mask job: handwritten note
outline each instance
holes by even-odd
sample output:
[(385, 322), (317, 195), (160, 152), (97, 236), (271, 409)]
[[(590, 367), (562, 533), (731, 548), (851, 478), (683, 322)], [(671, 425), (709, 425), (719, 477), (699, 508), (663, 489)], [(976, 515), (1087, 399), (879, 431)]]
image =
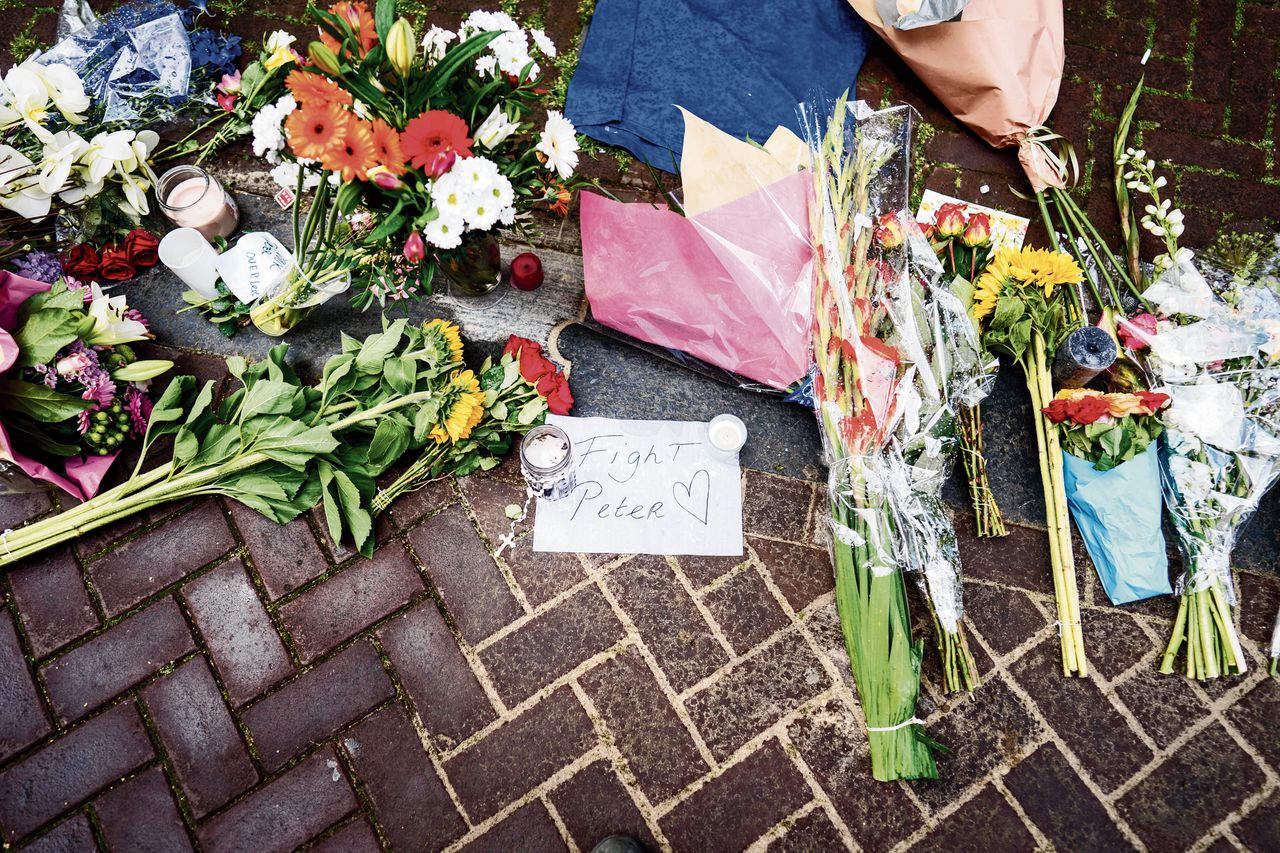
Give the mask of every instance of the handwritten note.
[(576, 484), (568, 496), (557, 501), (537, 500), (533, 550), (547, 552), (628, 553), (737, 556), (743, 553), (740, 471), (737, 454), (719, 451), (707, 440), (707, 425), (702, 422), (645, 421), (551, 416), (547, 420), (569, 433), (573, 448)]

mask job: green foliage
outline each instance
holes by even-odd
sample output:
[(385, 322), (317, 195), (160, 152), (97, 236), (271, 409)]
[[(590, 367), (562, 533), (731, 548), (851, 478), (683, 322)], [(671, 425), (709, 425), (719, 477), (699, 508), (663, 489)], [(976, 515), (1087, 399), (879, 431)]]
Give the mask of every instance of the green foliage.
[(1155, 442), (1164, 431), (1163, 422), (1156, 416), (1127, 416), (1114, 421), (1105, 423), (1101, 421), (1085, 425), (1067, 421), (1059, 425), (1064, 449), (1072, 455), (1093, 463), (1096, 470), (1103, 471), (1110, 470), (1142, 453)]

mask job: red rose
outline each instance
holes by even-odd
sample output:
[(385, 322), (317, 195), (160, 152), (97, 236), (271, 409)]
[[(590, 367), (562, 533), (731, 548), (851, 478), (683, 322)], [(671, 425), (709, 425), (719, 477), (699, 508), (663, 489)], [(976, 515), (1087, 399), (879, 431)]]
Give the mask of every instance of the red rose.
[(133, 278), (136, 274), (136, 268), (131, 261), (126, 247), (119, 244), (109, 244), (102, 247), (100, 273), (103, 278), (110, 281), (123, 281)]
[(64, 270), (67, 274), (79, 279), (91, 280), (99, 277), (101, 260), (99, 254), (93, 247), (86, 244), (79, 244), (71, 248), (64, 257)]
[(136, 228), (129, 232), (123, 244), (130, 261), (138, 268), (147, 268), (158, 264), (158, 245), (159, 241), (155, 234), (143, 228)]
[(1055, 423), (1062, 423), (1070, 418), (1068, 400), (1064, 399), (1054, 399), (1049, 405), (1041, 410), (1049, 420)]
[(1104, 416), (1108, 415), (1110, 410), (1110, 403), (1100, 394), (1090, 394), (1067, 400), (1067, 410), (1072, 420), (1079, 424), (1086, 425), (1094, 423)]
[(1139, 351), (1149, 347), (1150, 337), (1157, 333), (1157, 318), (1149, 313), (1144, 312), (1129, 318), (1120, 318), (1117, 324), (1117, 333), (1123, 345), (1130, 350)]
[(525, 347), (520, 353), (520, 371), (523, 378), (531, 384), (539, 384), (542, 379), (549, 375), (555, 375), (556, 369), (552, 363), (540, 354), (539, 350)]
[(965, 231), (967, 224), (966, 217), (967, 205), (960, 203), (945, 203), (939, 207), (935, 217), (935, 229), (939, 236), (949, 239), (961, 236)]
[(540, 376), (536, 381), (536, 388), (539, 394), (544, 397), (549, 397), (555, 390), (558, 384), (559, 378), (559, 374), (553, 370)]
[(503, 356), (515, 354), (516, 356), (525, 348), (531, 349), (536, 352), (541, 353), (541, 346), (536, 341), (513, 335), (509, 339), (503, 351)]
[(561, 415), (568, 415), (574, 403), (567, 378), (557, 373), (557, 383), (555, 387), (547, 398), (549, 410), (554, 414)]

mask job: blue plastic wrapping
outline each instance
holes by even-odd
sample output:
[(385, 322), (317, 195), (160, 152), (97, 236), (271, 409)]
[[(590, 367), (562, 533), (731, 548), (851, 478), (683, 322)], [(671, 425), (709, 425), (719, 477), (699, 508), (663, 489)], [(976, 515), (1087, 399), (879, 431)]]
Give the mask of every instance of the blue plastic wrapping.
[(1070, 509), (1104, 589), (1113, 604), (1122, 604), (1171, 593), (1166, 544), (1161, 526), (1162, 504), (1159, 456), (1153, 446), (1109, 471), (1097, 471), (1091, 462), (1064, 452), (1065, 485)]
[(144, 114), (150, 121), (174, 113), (188, 101), (192, 62), (189, 37), (177, 7), (161, 0), (142, 0), (118, 8), (67, 36), (36, 59), (43, 64), (64, 64), (77, 73), (94, 105), (94, 123), (138, 122)]

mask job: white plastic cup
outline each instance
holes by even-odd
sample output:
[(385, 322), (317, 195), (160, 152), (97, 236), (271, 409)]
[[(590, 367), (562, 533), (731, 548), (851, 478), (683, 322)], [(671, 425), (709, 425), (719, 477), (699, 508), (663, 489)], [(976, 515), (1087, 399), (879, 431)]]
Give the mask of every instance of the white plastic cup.
[(747, 439), (748, 433), (746, 426), (741, 419), (731, 414), (721, 414), (712, 419), (708, 424), (708, 438), (713, 447), (722, 452), (729, 453), (736, 453), (744, 446)]
[(216, 264), (218, 253), (197, 229), (186, 227), (171, 230), (159, 243), (158, 252), (160, 261), (185, 284), (206, 299), (215, 299), (219, 295), (216, 286), (218, 275)]

